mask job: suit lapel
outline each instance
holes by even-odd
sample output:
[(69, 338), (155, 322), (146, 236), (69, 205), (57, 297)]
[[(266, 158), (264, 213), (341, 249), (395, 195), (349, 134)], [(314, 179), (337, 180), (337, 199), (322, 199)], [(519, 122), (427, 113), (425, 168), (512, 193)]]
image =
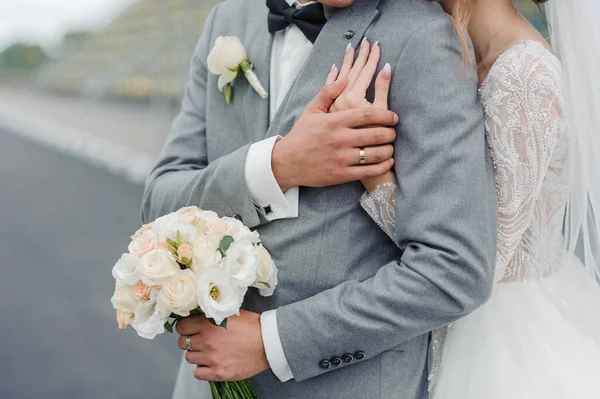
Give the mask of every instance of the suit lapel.
[[(255, 66), (254, 71), (269, 94), (270, 92), (270, 64), (273, 41), (273, 35), (268, 32), (267, 22), (268, 8), (265, 6), (253, 8), (253, 15), (249, 16), (249, 24), (244, 44), (249, 59)], [(244, 92), (242, 100), (243, 111), (250, 136), (258, 140), (262, 138), (267, 130), (269, 125), (269, 115), (270, 97), (265, 100), (261, 99), (255, 91), (248, 84), (248, 89)]]
[[(357, 0), (352, 6), (342, 9), (327, 9), (328, 20), (315, 43), (310, 55), (277, 112), (264, 137), (287, 134), (308, 103), (312, 100), (325, 83), (325, 79), (333, 64), (341, 65), (347, 44), (351, 43), (356, 48), (363, 38), (366, 31), (373, 20), (378, 14), (377, 7), (380, 0)], [(345, 34), (351, 30), (354, 34), (351, 39), (347, 39)]]

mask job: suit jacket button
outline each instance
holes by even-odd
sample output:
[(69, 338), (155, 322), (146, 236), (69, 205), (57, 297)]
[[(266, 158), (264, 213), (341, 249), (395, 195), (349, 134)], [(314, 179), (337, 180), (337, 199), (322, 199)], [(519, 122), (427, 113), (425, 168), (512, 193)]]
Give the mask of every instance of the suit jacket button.
[(350, 363), (353, 359), (354, 361), (354, 356), (350, 354), (346, 354), (342, 356), (342, 359), (344, 363)]
[(342, 359), (339, 357), (334, 357), (330, 360), (332, 365), (336, 367), (341, 365), (342, 363)]
[(351, 30), (347, 30), (344, 35), (345, 38), (349, 40), (350, 39), (354, 36), (355, 32)]
[(326, 370), (330, 368), (331, 367), (331, 363), (330, 361), (325, 359), (320, 362), (319, 365), (321, 369)]
[(240, 221), (241, 222), (243, 222), (242, 217), (240, 215), (236, 214), (235, 213), (232, 217)]
[(365, 352), (359, 351), (354, 354), (355, 359), (360, 361), (361, 360), (365, 358), (366, 354), (364, 353)]

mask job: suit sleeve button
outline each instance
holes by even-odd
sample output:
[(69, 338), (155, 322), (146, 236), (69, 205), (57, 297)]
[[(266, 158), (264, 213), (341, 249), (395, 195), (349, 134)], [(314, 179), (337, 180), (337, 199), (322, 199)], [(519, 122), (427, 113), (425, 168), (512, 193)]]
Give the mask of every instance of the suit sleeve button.
[(350, 354), (346, 354), (342, 356), (342, 359), (344, 363), (350, 363), (353, 359), (354, 361), (354, 356)]
[(326, 370), (330, 368), (331, 367), (331, 363), (330, 361), (325, 359), (326, 360), (323, 360), (319, 363), (319, 367), (324, 370)]
[(341, 365), (342, 363), (342, 359), (339, 357), (332, 357), (330, 361), (332, 365), (336, 367)]
[(360, 351), (359, 351), (354, 354), (354, 356), (355, 358), (360, 361), (361, 360), (365, 358), (366, 354), (364, 352)]
[(241, 222), (243, 222), (242, 217), (240, 215), (236, 214), (235, 214), (231, 217), (238, 220)]

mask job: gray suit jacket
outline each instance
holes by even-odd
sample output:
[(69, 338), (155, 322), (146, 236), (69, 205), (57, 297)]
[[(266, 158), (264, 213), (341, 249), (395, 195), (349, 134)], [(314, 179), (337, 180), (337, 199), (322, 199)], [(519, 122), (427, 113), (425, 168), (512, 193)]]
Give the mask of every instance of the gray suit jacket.
[[(358, 0), (346, 9), (328, 10), (328, 20), (310, 56), (269, 127), (268, 101), (260, 99), (243, 79), (236, 80), (232, 105), (227, 105), (217, 87), (217, 77), (207, 71), (206, 58), (218, 35), (238, 36), (244, 44), (262, 82), (268, 87), (272, 36), (267, 32), (265, 0), (229, 0), (217, 6), (210, 15), (195, 52), (181, 113), (174, 122), (170, 138), (147, 184), (142, 206), (145, 222), (189, 204), (216, 211), (221, 215), (240, 215), (246, 224), (257, 229), (280, 270), (280, 284), (271, 299), (249, 293), (245, 307), (256, 312), (278, 309), (277, 320), (284, 351), (295, 379), (282, 384), (269, 370), (251, 379), (261, 398), (427, 398), (429, 332), (466, 315), (487, 300), (492, 287), (497, 213), (492, 169), (486, 143), (474, 72), (463, 69), (460, 46), (450, 18), (425, 0)], [(395, 65), (389, 106), (400, 116), (395, 156), (399, 188), (397, 194), (397, 234), (400, 251), (358, 205), (364, 187), (358, 182), (323, 188), (300, 187), (299, 218), (268, 222), (253, 202), (243, 175), (248, 145), (272, 135), (285, 135), (323, 84), (332, 63), (342, 63), (347, 31), (353, 31), (352, 43), (355, 47), (364, 36), (380, 42), (383, 51), (382, 62)], [(323, 368), (321, 361), (338, 357), (344, 359), (340, 365)]]

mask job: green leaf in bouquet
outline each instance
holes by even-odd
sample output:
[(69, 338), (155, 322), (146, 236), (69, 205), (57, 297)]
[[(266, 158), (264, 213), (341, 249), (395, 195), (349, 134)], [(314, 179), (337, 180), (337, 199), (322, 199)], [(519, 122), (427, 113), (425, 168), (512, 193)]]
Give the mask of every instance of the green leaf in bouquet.
[(222, 256), (226, 257), (226, 253), (230, 246), (234, 241), (233, 237), (228, 235), (225, 235), (220, 242), (219, 247), (218, 249)]
[(185, 238), (184, 237), (180, 231), (178, 230), (176, 234), (177, 244), (178, 246), (181, 245), (186, 242)]
[(266, 282), (259, 281), (257, 282), (264, 285), (268, 288), (271, 288), (271, 285), (270, 284)]
[(174, 241), (169, 238), (166, 238), (166, 242), (168, 246), (174, 248), (176, 250), (177, 250), (179, 245), (178, 243)]
[(213, 325), (219, 327), (223, 327), (221, 328), (227, 329), (227, 319), (224, 319), (222, 323), (221, 324), (217, 324), (214, 319), (210, 318), (207, 318), (208, 321)]
[(192, 261), (193, 260), (183, 257), (185, 258), (181, 258), (177, 261), (181, 264), (187, 267), (189, 267)]
[(165, 329), (170, 333), (172, 334), (173, 332), (173, 325), (168, 322), (170, 321), (166, 321), (164, 325)]
[(178, 254), (178, 247), (179, 245), (174, 241), (168, 238), (166, 238), (167, 248), (169, 251), (170, 252), (177, 258)]
[(190, 316), (204, 316), (204, 314), (200, 308), (199, 307), (190, 311)]

